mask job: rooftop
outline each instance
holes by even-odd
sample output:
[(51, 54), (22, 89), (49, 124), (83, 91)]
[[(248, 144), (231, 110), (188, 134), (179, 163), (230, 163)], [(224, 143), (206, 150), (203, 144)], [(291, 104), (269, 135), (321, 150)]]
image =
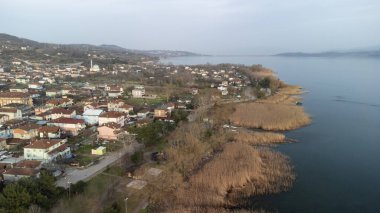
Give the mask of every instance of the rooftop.
[(62, 118), (55, 119), (50, 121), (49, 123), (59, 123), (74, 124), (83, 124), (85, 123), (84, 120), (80, 119), (69, 118), (61, 117)]
[(105, 112), (100, 115), (99, 117), (106, 118), (116, 118), (124, 116), (125, 114), (121, 112), (111, 111), (107, 112)]
[(1, 92), (0, 94), (0, 98), (29, 98), (29, 94), (28, 93), (16, 92)]
[(28, 145), (23, 148), (36, 149), (46, 149), (55, 145), (61, 142), (63, 140), (54, 140), (44, 139), (40, 139), (42, 140), (37, 140), (32, 142)]
[(31, 168), (12, 168), (8, 170), (7, 170), (2, 174), (7, 175), (16, 175), (29, 176), (33, 176), (38, 172)]

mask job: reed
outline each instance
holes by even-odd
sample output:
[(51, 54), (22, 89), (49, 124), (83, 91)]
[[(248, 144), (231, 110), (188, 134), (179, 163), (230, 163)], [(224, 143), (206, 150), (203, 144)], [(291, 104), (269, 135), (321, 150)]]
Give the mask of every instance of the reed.
[[(294, 180), (292, 169), (287, 158), (280, 154), (266, 149), (258, 149), (243, 143), (226, 143), (224, 147), (223, 151), (217, 155), (209, 162), (202, 167), (198, 172), (191, 176), (188, 182), (175, 191), (175, 200), (162, 210), (164, 212), (234, 212), (227, 210), (231, 207), (243, 205), (242, 199), (247, 197), (279, 192), (288, 190)], [(236, 212), (247, 212), (246, 210)]]
[(239, 130), (239, 131), (235, 133), (233, 137), (235, 141), (242, 142), (251, 145), (266, 145), (276, 143), (280, 143), (285, 141), (285, 135), (281, 133), (265, 132), (261, 132), (245, 130)]
[(291, 130), (304, 126), (310, 123), (311, 121), (310, 117), (304, 112), (303, 108), (298, 106), (292, 105), (279, 104), (259, 103), (245, 103), (236, 105), (235, 112), (231, 114), (230, 119), (234, 125), (251, 128), (260, 128), (266, 130), (272, 130), (276, 131)]

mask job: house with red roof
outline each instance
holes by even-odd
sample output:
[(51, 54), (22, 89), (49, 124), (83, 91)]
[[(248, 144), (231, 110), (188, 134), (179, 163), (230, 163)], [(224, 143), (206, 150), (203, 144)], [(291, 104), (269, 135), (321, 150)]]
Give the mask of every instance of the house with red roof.
[(98, 137), (99, 139), (108, 140), (118, 140), (122, 134), (123, 132), (123, 131), (120, 125), (116, 123), (112, 122), (110, 123), (106, 123), (101, 126), (100, 125), (97, 129), (99, 134), (98, 133)]
[(78, 119), (61, 117), (50, 121), (46, 124), (49, 126), (56, 126), (61, 128), (65, 133), (69, 135), (74, 136), (78, 135), (81, 130), (85, 129), (86, 125), (84, 120), (82, 119)]
[(114, 122), (114, 123), (118, 124), (122, 127), (124, 126), (126, 118), (125, 113), (113, 111), (108, 111), (110, 112), (105, 112), (101, 114), (100, 113), (99, 120), (99, 126), (102, 126), (103, 124), (110, 123)]
[(64, 158), (71, 156), (71, 153), (70, 148), (67, 143), (67, 139), (41, 139), (39, 140), (34, 140), (24, 147), (24, 158), (27, 160), (38, 160), (46, 162), (50, 162), (57, 159)]
[(13, 129), (13, 138), (24, 139), (31, 139), (37, 137), (38, 133), (38, 129), (40, 126), (36, 124), (32, 123), (27, 124), (23, 125), (22, 125), (18, 127), (14, 128)]

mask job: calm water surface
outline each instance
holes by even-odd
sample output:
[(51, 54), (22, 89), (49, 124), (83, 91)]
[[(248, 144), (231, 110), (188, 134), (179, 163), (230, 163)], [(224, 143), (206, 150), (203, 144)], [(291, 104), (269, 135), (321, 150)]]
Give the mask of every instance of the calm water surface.
[(299, 139), (301, 143), (282, 145), (278, 147), (280, 151), (289, 156), (295, 168), (297, 176), (293, 189), (289, 192), (279, 194), (269, 198), (261, 205), (267, 209), (277, 209), (282, 213), (304, 212), (380, 212), (380, 71), (380, 60), (357, 58), (336, 58), (332, 59), (316, 58), (255, 57), (248, 56), (244, 57), (185, 57), (164, 59), (161, 63), (185, 64), (218, 63), (261, 64), (272, 69), (279, 74), (280, 78), (291, 84), (301, 85), (308, 92), (304, 96), (304, 108), (313, 118), (313, 123), (309, 126), (287, 133), (289, 137)]

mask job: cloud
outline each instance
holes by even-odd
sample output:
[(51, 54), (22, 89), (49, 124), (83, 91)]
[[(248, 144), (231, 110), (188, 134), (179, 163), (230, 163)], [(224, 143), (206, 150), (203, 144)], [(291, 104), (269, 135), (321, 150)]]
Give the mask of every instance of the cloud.
[(339, 49), (380, 44), (379, 37), (380, 29), (373, 26), (380, 26), (380, 2), (373, 0), (356, 1), (352, 0), (321, 1), (303, 0), (187, 0), (59, 0), (54, 1), (46, 0), (2, 0), (1, 4), (0, 23), (4, 32), (42, 41), (68, 43), (91, 43), (95, 44), (110, 43), (137, 49), (178, 49), (217, 54), (224, 53), (248, 54), (257, 53), (269, 53), (298, 50), (307, 51), (320, 51), (332, 48)]

